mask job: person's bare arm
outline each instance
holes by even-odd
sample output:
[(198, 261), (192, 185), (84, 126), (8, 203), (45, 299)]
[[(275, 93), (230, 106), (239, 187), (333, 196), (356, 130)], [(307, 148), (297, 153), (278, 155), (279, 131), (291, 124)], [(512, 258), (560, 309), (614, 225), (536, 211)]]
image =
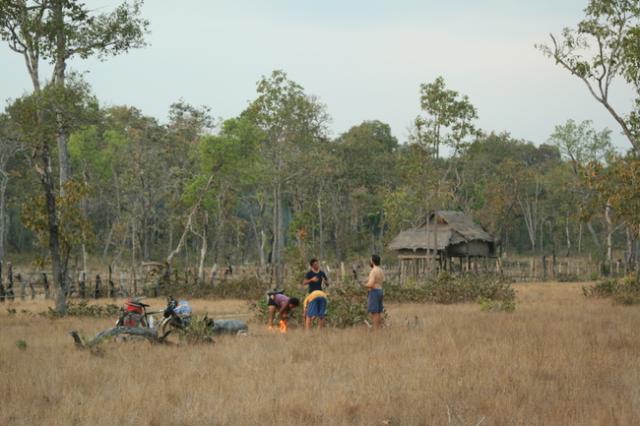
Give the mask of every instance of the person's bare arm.
[(312, 282), (317, 282), (318, 280), (317, 276), (315, 276), (311, 278), (307, 278), (305, 277), (303, 281), (303, 285), (307, 285)]

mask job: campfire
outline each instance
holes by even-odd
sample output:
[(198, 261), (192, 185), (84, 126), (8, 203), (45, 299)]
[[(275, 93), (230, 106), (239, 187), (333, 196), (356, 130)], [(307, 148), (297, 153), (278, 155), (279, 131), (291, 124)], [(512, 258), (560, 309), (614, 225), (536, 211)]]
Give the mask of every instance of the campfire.
[(286, 333), (288, 330), (288, 325), (286, 320), (280, 320), (279, 323), (279, 331), (282, 333)]

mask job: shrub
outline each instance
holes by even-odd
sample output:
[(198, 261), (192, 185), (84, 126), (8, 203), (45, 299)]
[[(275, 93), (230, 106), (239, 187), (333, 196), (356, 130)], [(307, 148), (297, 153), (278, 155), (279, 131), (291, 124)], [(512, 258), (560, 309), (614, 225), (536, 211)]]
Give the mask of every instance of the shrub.
[(515, 301), (515, 292), (512, 287), (512, 282), (500, 276), (486, 275), (453, 275), (443, 272), (434, 279), (429, 279), (421, 284), (413, 283), (404, 286), (392, 285), (385, 288), (385, 300), (406, 303), (423, 303), (427, 302), (445, 304), (471, 302), (481, 299), (503, 301)]
[[(119, 315), (121, 308), (117, 305), (113, 304), (99, 305), (91, 305), (85, 300), (75, 303), (70, 301), (67, 305), (67, 309), (66, 316), (72, 316), (89, 317), (100, 318), (111, 317)], [(58, 317), (63, 316), (49, 306), (48, 312), (44, 314), (50, 317)]]
[[(515, 294), (510, 281), (498, 276), (479, 276), (469, 275), (457, 276), (442, 272), (438, 277), (422, 282), (411, 282), (403, 286), (395, 284), (385, 285), (385, 302), (408, 303), (433, 303), (446, 304), (484, 301), (485, 305), (490, 302), (494, 304), (485, 310), (494, 311), (513, 312), (515, 308)], [(354, 285), (330, 289), (327, 313), (327, 322), (329, 326), (341, 328), (362, 324), (368, 317), (366, 302), (366, 290), (359, 286)], [(252, 303), (252, 307), (259, 321), (266, 322), (267, 318), (267, 303), (265, 297), (261, 297), (258, 302)], [(298, 297), (301, 301), (306, 297), (297, 290), (286, 291), (286, 295)], [(299, 318), (294, 318), (290, 323), (300, 323)], [(296, 317), (302, 317), (300, 312)]]
[(214, 333), (213, 328), (213, 321), (206, 316), (196, 316), (192, 317), (188, 327), (178, 331), (180, 340), (189, 344), (208, 343), (213, 343), (213, 339), (212, 337)]
[(583, 287), (583, 293), (586, 297), (611, 298), (615, 304), (628, 305), (633, 305), (640, 304), (640, 283), (635, 276), (628, 276), (621, 279), (608, 279), (589, 287)]
[(499, 301), (490, 300), (482, 298), (477, 301), (480, 305), (483, 312), (506, 312), (510, 313), (515, 311), (516, 306), (514, 300)]
[(564, 273), (560, 274), (557, 274), (555, 279), (559, 282), (576, 282), (581, 281), (577, 274), (571, 273)]
[(173, 284), (159, 289), (159, 294), (164, 295), (174, 295), (178, 294), (191, 297), (216, 297), (226, 299), (232, 299), (255, 300), (263, 296), (269, 287), (269, 284), (261, 281), (255, 277), (247, 277), (243, 278), (217, 281), (215, 286), (205, 285), (198, 286), (194, 285), (177, 285)]

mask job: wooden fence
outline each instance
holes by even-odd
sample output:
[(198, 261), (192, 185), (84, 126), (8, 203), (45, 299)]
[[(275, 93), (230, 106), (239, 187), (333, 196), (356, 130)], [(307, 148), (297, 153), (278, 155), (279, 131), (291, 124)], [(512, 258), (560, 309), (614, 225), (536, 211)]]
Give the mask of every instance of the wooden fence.
[[(601, 263), (587, 258), (554, 258), (550, 256), (509, 258), (472, 261), (460, 266), (462, 272), (481, 273), (498, 273), (519, 282), (548, 281), (585, 281), (598, 279), (604, 275), (617, 277), (625, 275), (632, 269), (622, 261), (616, 261), (606, 270)], [(108, 267), (101, 270), (75, 271), (70, 276), (69, 296), (81, 298), (114, 298), (138, 295), (157, 296), (159, 272), (156, 264), (142, 264), (135, 272), (128, 268)], [(0, 265), (0, 301), (20, 299), (55, 298), (56, 289), (53, 288), (51, 271), (32, 268), (15, 268), (8, 262)], [(197, 279), (195, 270), (191, 268), (173, 270), (171, 281), (186, 285), (196, 285), (213, 287), (228, 280), (254, 278), (268, 286), (274, 286), (270, 268), (251, 265), (206, 268), (204, 276)], [(366, 282), (370, 268), (361, 262), (347, 263), (343, 262), (338, 264), (324, 264), (323, 267), (333, 285), (340, 286)], [(387, 282), (400, 283), (400, 267), (396, 265), (383, 265)], [(301, 281), (301, 271), (286, 267), (284, 271), (285, 282)]]

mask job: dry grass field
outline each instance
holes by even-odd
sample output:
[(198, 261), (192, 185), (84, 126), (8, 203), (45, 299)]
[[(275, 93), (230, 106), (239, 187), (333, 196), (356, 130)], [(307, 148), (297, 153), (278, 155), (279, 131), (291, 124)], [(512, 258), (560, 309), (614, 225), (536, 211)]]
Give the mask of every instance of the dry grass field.
[[(105, 343), (100, 352), (76, 349), (66, 332), (76, 328), (87, 336), (111, 325), (114, 321), (77, 318), (52, 320), (20, 312), (46, 310), (45, 302), (14, 302), (17, 314), (11, 315), (0, 305), (0, 425), (254, 425), (259, 424), (308, 425), (640, 425), (640, 308), (614, 306), (608, 301), (584, 299), (579, 284), (518, 284), (518, 308), (514, 314), (481, 312), (478, 305), (389, 305), (390, 325), (378, 334), (363, 328), (306, 333), (295, 329), (286, 335), (270, 334), (260, 324), (250, 324), (250, 336), (217, 338), (215, 344), (184, 347), (151, 345), (147, 343)], [(219, 317), (248, 314), (246, 301), (194, 301), (195, 309)], [(17, 340), (26, 340), (27, 349), (19, 349)]]

